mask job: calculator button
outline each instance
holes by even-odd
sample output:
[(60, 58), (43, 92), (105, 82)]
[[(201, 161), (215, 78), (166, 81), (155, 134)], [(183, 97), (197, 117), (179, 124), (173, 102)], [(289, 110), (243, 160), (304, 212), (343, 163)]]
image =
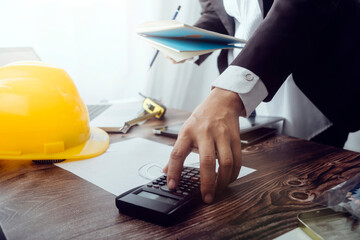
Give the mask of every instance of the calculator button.
[(174, 192), (174, 190), (173, 189), (169, 189), (166, 185), (164, 187), (163, 185), (160, 189), (167, 192)]
[(151, 188), (152, 186), (152, 184), (147, 184), (147, 187)]
[(199, 178), (197, 177), (191, 177), (191, 180), (195, 181), (199, 181)]
[(184, 192), (182, 193), (184, 196), (188, 196), (190, 194), (188, 192)]
[(159, 184), (160, 186), (164, 186), (166, 184), (164, 182), (160, 182)]
[(195, 176), (195, 174), (194, 173), (190, 173), (187, 175), (191, 176)]
[(154, 188), (159, 188), (159, 185), (153, 185)]
[(159, 178), (162, 180), (166, 180), (166, 176), (163, 176)]
[(159, 182), (156, 180), (151, 183), (156, 184)]
[(181, 194), (184, 192), (180, 190), (177, 190), (176, 193)]
[(190, 179), (190, 176), (186, 175), (182, 177), (185, 179)]

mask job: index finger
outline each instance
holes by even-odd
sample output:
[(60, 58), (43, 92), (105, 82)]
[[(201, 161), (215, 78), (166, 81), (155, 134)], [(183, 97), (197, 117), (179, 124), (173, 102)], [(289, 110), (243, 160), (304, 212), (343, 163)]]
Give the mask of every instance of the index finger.
[(216, 174), (215, 170), (216, 166), (216, 160), (215, 147), (214, 142), (209, 139), (210, 138), (206, 138), (201, 141), (199, 141), (198, 146), (200, 158), (200, 169), (201, 189), (202, 197), (204, 202), (209, 204), (213, 202), (216, 183)]
[(184, 161), (190, 152), (191, 150), (192, 142), (190, 138), (185, 136), (186, 137), (183, 137), (179, 136), (179, 137), (175, 144), (171, 154), (170, 157), (169, 161), (165, 170), (167, 173), (167, 185), (169, 189), (175, 189), (178, 184), (181, 174), (183, 167), (183, 165)]

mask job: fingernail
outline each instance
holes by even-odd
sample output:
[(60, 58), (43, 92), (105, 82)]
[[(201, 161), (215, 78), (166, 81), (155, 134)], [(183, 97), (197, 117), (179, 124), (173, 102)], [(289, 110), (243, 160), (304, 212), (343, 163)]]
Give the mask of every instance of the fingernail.
[(204, 199), (205, 203), (209, 203), (208, 204), (212, 203), (213, 199), (213, 196), (212, 195), (208, 193), (209, 194), (206, 194)]
[(169, 189), (174, 189), (175, 187), (175, 181), (172, 179), (170, 179), (168, 185)]

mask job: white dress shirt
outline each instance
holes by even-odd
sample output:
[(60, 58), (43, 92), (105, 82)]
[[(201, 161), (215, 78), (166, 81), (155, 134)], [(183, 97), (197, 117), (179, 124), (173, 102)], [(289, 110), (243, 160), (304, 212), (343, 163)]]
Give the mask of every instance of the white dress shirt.
[[(230, 66), (213, 82), (212, 86), (232, 91), (238, 93), (244, 104), (245, 111), (242, 115), (248, 117), (256, 107), (258, 115), (265, 115), (280, 116), (286, 119), (284, 126), (284, 133), (288, 135), (302, 138), (309, 139), (328, 128), (332, 124), (312, 103), (298, 88), (295, 84), (291, 74), (269, 103), (260, 103), (265, 99), (268, 94), (266, 87), (259, 77), (247, 69), (237, 66)], [(224, 0), (224, 5), (225, 9), (229, 15), (234, 17), (235, 23), (235, 37), (246, 40), (250, 38), (261, 23), (263, 19), (261, 10), (257, 0)], [(241, 50), (237, 48), (229, 51), (228, 59), (230, 64)]]

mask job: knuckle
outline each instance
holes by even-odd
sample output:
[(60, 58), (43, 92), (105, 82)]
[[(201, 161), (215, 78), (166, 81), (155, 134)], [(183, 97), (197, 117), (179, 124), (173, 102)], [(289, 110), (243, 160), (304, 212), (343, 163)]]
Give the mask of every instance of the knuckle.
[(186, 155), (184, 152), (176, 148), (174, 148), (171, 153), (170, 158), (176, 160), (180, 160), (185, 159)]
[(223, 126), (221, 126), (217, 128), (218, 134), (223, 135), (228, 135), (230, 133), (227, 127)]
[(219, 163), (220, 167), (225, 168), (233, 168), (234, 164), (233, 159), (229, 157), (225, 157), (227, 158), (221, 159), (221, 161)]
[(181, 136), (186, 136), (191, 135), (192, 129), (191, 127), (185, 126), (181, 129), (179, 136), (181, 133)]
[(200, 128), (202, 132), (203, 132), (207, 133), (211, 131), (212, 127), (212, 124), (210, 122), (206, 121), (202, 123)]

